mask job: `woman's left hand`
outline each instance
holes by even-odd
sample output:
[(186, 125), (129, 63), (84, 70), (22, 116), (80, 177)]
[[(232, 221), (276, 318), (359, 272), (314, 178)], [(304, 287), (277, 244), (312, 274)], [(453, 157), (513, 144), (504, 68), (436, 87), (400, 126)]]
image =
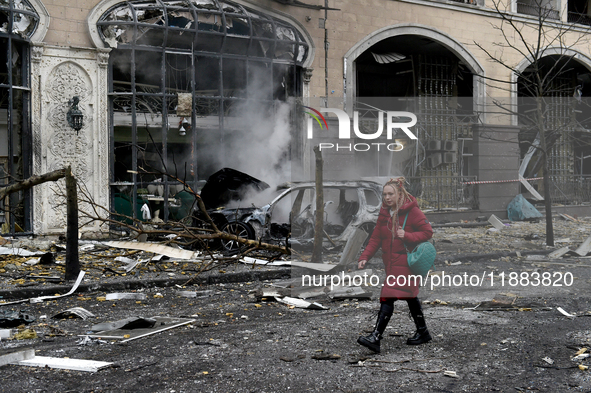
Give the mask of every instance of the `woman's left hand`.
[(402, 239), (403, 239), (405, 235), (405, 231), (402, 229), (398, 229), (396, 233), (397, 237), (401, 238)]

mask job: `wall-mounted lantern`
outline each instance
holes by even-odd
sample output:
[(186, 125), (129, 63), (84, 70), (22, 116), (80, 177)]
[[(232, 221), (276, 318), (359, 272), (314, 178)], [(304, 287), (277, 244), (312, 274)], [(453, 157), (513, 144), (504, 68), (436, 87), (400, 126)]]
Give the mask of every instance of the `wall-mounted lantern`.
[(189, 121), (185, 118), (183, 117), (179, 125), (179, 135), (181, 136), (185, 136), (187, 131), (190, 129), (190, 125)]
[(67, 102), (70, 106), (70, 107), (67, 113), (67, 119), (69, 126), (75, 130), (78, 134), (79, 130), (83, 127), (83, 113), (79, 110), (78, 105), (80, 100), (78, 96), (75, 96)]

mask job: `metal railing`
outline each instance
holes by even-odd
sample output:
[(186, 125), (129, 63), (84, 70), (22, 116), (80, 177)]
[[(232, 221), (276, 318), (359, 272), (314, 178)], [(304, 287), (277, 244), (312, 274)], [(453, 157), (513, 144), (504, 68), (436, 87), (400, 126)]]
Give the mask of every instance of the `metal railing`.
[(556, 203), (570, 205), (591, 204), (591, 175), (558, 175), (556, 176), (551, 176), (550, 179), (552, 185), (551, 190), (551, 195), (552, 203)]
[(586, 25), (591, 26), (591, 16), (588, 15), (569, 11), (567, 14), (567, 20), (569, 23), (573, 23)]
[(475, 191), (475, 185), (465, 184), (464, 183), (477, 180), (475, 176), (422, 176), (420, 177), (411, 177), (406, 179), (410, 184), (408, 187), (409, 192), (416, 197), (419, 202), (421, 209), (445, 210), (446, 209), (478, 209), (478, 203)]
[(525, 3), (521, 2), (517, 2), (517, 13), (535, 16), (542, 16), (549, 19), (559, 20), (560, 16), (558, 11), (548, 7), (541, 7), (537, 5), (533, 4)]

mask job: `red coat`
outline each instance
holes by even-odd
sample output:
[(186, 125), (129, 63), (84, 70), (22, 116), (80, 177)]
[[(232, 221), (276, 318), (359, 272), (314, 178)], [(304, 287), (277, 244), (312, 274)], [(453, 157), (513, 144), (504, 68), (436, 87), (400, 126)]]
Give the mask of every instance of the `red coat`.
[[(392, 219), (389, 208), (382, 206), (375, 228), (366, 247), (358, 260), (370, 260), (381, 247), (383, 255), (382, 256), (387, 276), (382, 287), (381, 298), (392, 298), (405, 299), (417, 297), (419, 290), (419, 280), (397, 279), (397, 277), (412, 275), (407, 263), (407, 256), (404, 244), (405, 242), (411, 252), (417, 244), (429, 240), (433, 234), (431, 225), (424, 214), (419, 208), (416, 199), (411, 196), (411, 201), (407, 202), (400, 208), (398, 214), (399, 225), (401, 229), (408, 212), (408, 217), (404, 230), (404, 243), (400, 237), (393, 238), (392, 231)], [(392, 278), (388, 284), (388, 275)]]

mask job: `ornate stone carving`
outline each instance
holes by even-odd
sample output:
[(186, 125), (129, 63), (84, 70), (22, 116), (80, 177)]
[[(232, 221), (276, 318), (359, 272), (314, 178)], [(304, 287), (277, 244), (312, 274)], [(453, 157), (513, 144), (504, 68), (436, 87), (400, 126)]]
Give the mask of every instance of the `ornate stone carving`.
[[(92, 83), (84, 69), (78, 65), (69, 61), (56, 66), (49, 75), (45, 91), (48, 103), (44, 121), (46, 132), (42, 139), (46, 147), (47, 165), (48, 171), (71, 165), (74, 174), (81, 182), (90, 183), (93, 173), (93, 148), (92, 123), (93, 111), (88, 102), (92, 94)], [(45, 220), (46, 230), (63, 230), (65, 223), (65, 211), (55, 196), (55, 191), (49, 191), (47, 201), (48, 205), (43, 213), (47, 219)], [(77, 133), (67, 124), (66, 115), (69, 108), (68, 100), (77, 95), (80, 99), (79, 108), (84, 115), (84, 127)]]
[(312, 76), (313, 74), (313, 68), (304, 68), (303, 73), (303, 80), (305, 84), (309, 84)]
[(44, 49), (44, 45), (41, 43), (31, 43), (31, 61), (35, 63), (39, 63), (41, 60), (43, 55)]
[[(109, 134), (108, 114), (109, 110), (108, 103), (108, 73), (106, 65), (99, 67), (98, 74), (98, 120), (97, 138), (95, 138), (98, 142), (98, 153), (100, 169), (97, 180), (98, 187), (99, 203), (103, 206), (109, 206), (109, 184), (110, 180), (109, 161)], [(103, 54), (108, 55), (110, 49), (106, 50), (102, 49)]]
[(109, 59), (110, 48), (98, 48), (97, 51), (97, 60), (99, 67), (103, 68), (107, 68)]
[(47, 95), (54, 101), (59, 102), (67, 102), (72, 96), (78, 96), (82, 102), (83, 100), (89, 96), (91, 92), (89, 84), (87, 82), (88, 78), (84, 73), (81, 67), (71, 62), (67, 62), (60, 65), (54, 69), (50, 77), (46, 90)]

